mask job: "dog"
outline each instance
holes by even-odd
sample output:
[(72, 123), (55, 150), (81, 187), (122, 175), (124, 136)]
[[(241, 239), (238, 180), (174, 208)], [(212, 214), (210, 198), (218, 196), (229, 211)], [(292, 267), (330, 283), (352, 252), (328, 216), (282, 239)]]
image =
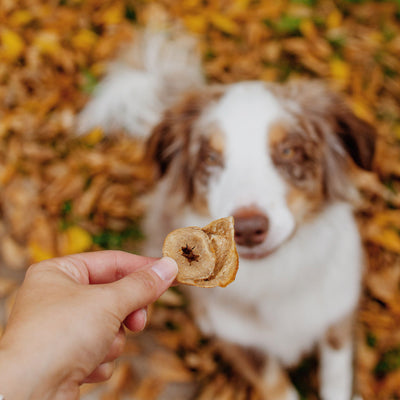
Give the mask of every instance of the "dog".
[(109, 130), (118, 126), (132, 134), (147, 137), (147, 157), (158, 165), (159, 180), (151, 196), (144, 228), (148, 241), (145, 251), (147, 255), (159, 256), (164, 238), (171, 230), (185, 226), (203, 226), (215, 219), (232, 215), (235, 222), (235, 238), (240, 261), (236, 280), (226, 288), (201, 289), (189, 287), (193, 315), (203, 333), (269, 355), (263, 374), (266, 398), (276, 400), (300, 399), (297, 392), (285, 377), (281, 368), (295, 365), (308, 353), (317, 349), (320, 357), (320, 397), (324, 400), (348, 400), (352, 397), (353, 375), (353, 321), (360, 294), (364, 260), (362, 244), (353, 213), (358, 194), (351, 180), (354, 169), (372, 169), (376, 135), (373, 127), (357, 117), (340, 97), (320, 82), (306, 80), (283, 84), (249, 81), (223, 85), (206, 85), (201, 70), (201, 62), (189, 37), (158, 33), (144, 36), (117, 61), (111, 67), (108, 75), (80, 117), (81, 132), (100, 124)]

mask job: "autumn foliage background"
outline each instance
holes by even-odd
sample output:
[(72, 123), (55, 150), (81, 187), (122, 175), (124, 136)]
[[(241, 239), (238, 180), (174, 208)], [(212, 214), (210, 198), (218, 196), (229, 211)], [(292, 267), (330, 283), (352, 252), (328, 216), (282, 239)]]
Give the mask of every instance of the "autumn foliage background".
[[(107, 138), (99, 127), (81, 137), (75, 137), (76, 117), (105, 73), (108, 62), (114, 58), (123, 44), (132, 39), (139, 28), (151, 24), (157, 29), (178, 23), (198, 37), (206, 75), (210, 82), (231, 82), (248, 79), (283, 81), (302, 77), (323, 79), (335, 90), (343, 93), (356, 114), (375, 125), (379, 135), (374, 174), (360, 173), (355, 178), (363, 196), (357, 215), (365, 245), (368, 263), (357, 328), (356, 384), (365, 399), (400, 399), (400, 179), (400, 2), (359, 0), (158, 0), (49, 0), (0, 0), (0, 336), (19, 283), (29, 263), (55, 256), (102, 248), (120, 248), (135, 251), (141, 238), (139, 221), (144, 212), (142, 197), (152, 186), (154, 177), (153, 167), (142, 162), (143, 143), (118, 132)], [(185, 299), (178, 291), (170, 291), (156, 304), (147, 333), (139, 337), (131, 336), (125, 353), (112, 380), (102, 386), (84, 386), (83, 395), (100, 399), (259, 399), (254, 383), (231, 361), (227, 361), (212, 341), (202, 338), (187, 313)], [(314, 389), (315, 377), (303, 379), (314, 367), (315, 360), (309, 359), (292, 374), (304, 399), (317, 399)]]

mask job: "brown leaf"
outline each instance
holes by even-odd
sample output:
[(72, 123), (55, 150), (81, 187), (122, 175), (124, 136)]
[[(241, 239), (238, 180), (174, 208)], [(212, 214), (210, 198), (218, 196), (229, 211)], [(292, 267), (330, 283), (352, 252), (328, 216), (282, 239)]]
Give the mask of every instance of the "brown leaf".
[(158, 351), (151, 356), (149, 361), (151, 369), (154, 375), (157, 376), (160, 381), (165, 382), (189, 382), (192, 378), (190, 373), (185, 366), (181, 359), (176, 356), (173, 352), (162, 351)]

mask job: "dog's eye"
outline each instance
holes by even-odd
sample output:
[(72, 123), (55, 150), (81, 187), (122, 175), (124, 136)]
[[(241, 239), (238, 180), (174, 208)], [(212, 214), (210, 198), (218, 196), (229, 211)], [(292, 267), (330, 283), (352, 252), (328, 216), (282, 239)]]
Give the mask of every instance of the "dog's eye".
[(211, 150), (207, 152), (205, 159), (205, 163), (210, 166), (219, 165), (221, 164), (221, 156), (218, 152)]
[(288, 160), (292, 159), (299, 153), (299, 149), (293, 146), (284, 146), (281, 150), (281, 156), (286, 159)]

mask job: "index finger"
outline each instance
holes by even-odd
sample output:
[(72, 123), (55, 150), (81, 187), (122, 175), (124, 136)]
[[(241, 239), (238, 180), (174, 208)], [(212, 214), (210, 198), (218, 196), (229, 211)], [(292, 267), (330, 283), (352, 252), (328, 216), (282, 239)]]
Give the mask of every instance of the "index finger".
[[(100, 251), (76, 254), (67, 257), (68, 261), (72, 263), (74, 267), (79, 269), (79, 274), (86, 281), (81, 283), (97, 284), (110, 283), (118, 280), (125, 276), (145, 267), (153, 264), (157, 259), (152, 257), (141, 256), (126, 252), (114, 250), (107, 250), (103, 251)], [(62, 258), (58, 260), (64, 260)]]

